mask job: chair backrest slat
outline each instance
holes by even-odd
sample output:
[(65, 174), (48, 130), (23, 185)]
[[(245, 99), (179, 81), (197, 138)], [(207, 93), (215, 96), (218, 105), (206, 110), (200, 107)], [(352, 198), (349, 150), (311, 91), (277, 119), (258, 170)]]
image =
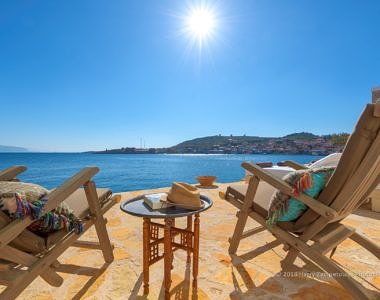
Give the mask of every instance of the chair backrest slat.
[[(357, 188), (359, 188), (361, 182), (365, 180), (359, 176), (365, 176), (365, 174), (358, 175), (357, 171), (373, 145), (379, 134), (380, 128), (380, 103), (376, 103), (367, 105), (361, 115), (357, 123), (353, 132), (348, 140), (336, 169), (326, 186), (319, 196), (317, 200), (327, 205), (331, 205), (334, 201), (337, 208), (340, 204), (339, 212), (345, 213), (341, 209), (350, 207), (350, 204), (346, 205), (342, 204), (341, 201), (349, 201), (349, 199), (340, 198), (339, 202), (335, 202), (338, 196), (345, 190), (350, 188), (346, 186), (354, 175)], [(298, 230), (303, 228), (318, 219), (319, 215), (309, 208), (296, 222), (294, 228)], [(355, 206), (356, 199), (352, 201), (351, 205)], [(376, 160), (376, 157), (372, 157), (373, 164)], [(365, 194), (366, 190), (361, 193), (357, 194), (359, 198), (360, 194)], [(377, 147), (377, 155), (380, 155), (380, 151)], [(376, 153), (375, 146), (372, 151)], [(369, 182), (368, 188), (372, 186)]]
[(368, 151), (367, 154), (358, 168), (351, 178), (347, 182), (339, 194), (330, 206), (342, 214), (351, 212), (363, 198), (364, 195), (373, 187), (377, 185), (380, 171), (380, 133), (375, 140), (371, 147)]

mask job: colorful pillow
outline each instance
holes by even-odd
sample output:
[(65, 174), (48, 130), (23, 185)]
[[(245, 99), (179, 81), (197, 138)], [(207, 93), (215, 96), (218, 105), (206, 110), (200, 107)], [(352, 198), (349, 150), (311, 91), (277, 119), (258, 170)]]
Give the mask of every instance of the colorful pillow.
[[(335, 167), (322, 167), (322, 168), (299, 170), (290, 173), (282, 177), (284, 181), (293, 187), (293, 194), (298, 195), (303, 193), (313, 198), (317, 198), (334, 171)], [(268, 211), (267, 225), (270, 229), (277, 221), (294, 221), (308, 208), (305, 204), (285, 194), (280, 191), (276, 191), (271, 199)]]
[(73, 212), (66, 203), (62, 202), (57, 208), (41, 216), (47, 199), (48, 190), (38, 185), (30, 183), (16, 182), (0, 181), (0, 209), (12, 219), (22, 219), (28, 216), (35, 221), (27, 228), (39, 235), (45, 235), (63, 229), (69, 231), (73, 230), (77, 233), (83, 232), (83, 228), (81, 220), (75, 216)]
[(26, 216), (31, 216), (32, 219), (38, 219), (44, 205), (42, 199), (48, 194), (48, 190), (38, 185), (30, 183), (16, 182), (0, 181), (0, 210), (4, 211), (8, 215), (13, 219), (19, 218), (20, 220)]

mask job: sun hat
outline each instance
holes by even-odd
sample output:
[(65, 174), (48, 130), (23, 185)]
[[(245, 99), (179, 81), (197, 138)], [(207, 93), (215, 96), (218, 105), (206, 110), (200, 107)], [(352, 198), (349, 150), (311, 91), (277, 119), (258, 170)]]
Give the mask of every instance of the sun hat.
[(175, 205), (176, 206), (191, 210), (197, 210), (204, 207), (204, 203), (200, 200), (200, 194), (199, 190), (195, 187), (189, 184), (182, 182), (173, 182), (172, 186), (167, 196), (167, 201)]

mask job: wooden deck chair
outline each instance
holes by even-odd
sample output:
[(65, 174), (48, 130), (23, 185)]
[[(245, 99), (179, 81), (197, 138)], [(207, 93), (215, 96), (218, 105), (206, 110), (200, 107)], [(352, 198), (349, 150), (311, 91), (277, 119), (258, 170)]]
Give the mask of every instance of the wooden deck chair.
[[(241, 240), (266, 229), (267, 211), (272, 194), (277, 189), (306, 204), (309, 208), (295, 222), (278, 222), (271, 230), (272, 234), (286, 246), (287, 254), (281, 263), (283, 268), (291, 267), (299, 254), (304, 255), (328, 273), (347, 273), (325, 254), (332, 250), (331, 254), (342, 241), (349, 238), (358, 243), (380, 259), (380, 247), (367, 238), (356, 232), (354, 228), (341, 224), (340, 221), (346, 217), (365, 201), (371, 192), (380, 183), (380, 102), (373, 104), (368, 104), (362, 114), (344, 149), (342, 156), (332, 176), (319, 196), (318, 201), (304, 194), (298, 196), (292, 195), (292, 188), (286, 183), (260, 167), (251, 163), (243, 163), (242, 167), (254, 174), (250, 179), (248, 185), (229, 186), (225, 194), (226, 199), (239, 208), (237, 224), (230, 242), (229, 253), (235, 254)], [(361, 285), (350, 276), (338, 277), (334, 278), (351, 293), (356, 299), (366, 299), (366, 295)], [(263, 226), (246, 231), (243, 230), (249, 216)], [(297, 169), (297, 164), (292, 165)]]
[[(14, 299), (36, 278), (40, 276), (51, 285), (60, 286), (63, 282), (63, 278), (57, 274), (61, 265), (56, 259), (70, 246), (98, 249), (102, 250), (105, 261), (110, 264), (113, 260), (113, 249), (106, 228), (106, 221), (103, 216), (119, 199), (120, 195), (113, 195), (109, 189), (97, 189), (91, 178), (100, 170), (95, 167), (83, 169), (60, 186), (50, 192), (47, 196), (48, 200), (44, 209), (45, 213), (53, 209), (64, 200), (73, 210), (75, 214), (83, 220), (84, 233), (78, 234), (73, 232), (59, 231), (46, 238), (37, 235), (25, 228), (33, 222), (30, 218), (12, 220), (0, 210), (0, 284), (7, 286), (0, 295), (0, 299)], [(26, 170), (26, 167), (15, 166), (0, 172), (0, 181), (7, 181), (14, 180), (18, 174)], [(94, 224), (100, 242), (81, 241), (77, 240)]]

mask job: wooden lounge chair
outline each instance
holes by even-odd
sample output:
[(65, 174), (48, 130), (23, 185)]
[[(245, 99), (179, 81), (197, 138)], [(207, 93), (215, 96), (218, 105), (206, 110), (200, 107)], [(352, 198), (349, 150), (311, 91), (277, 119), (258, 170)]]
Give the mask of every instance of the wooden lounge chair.
[[(281, 263), (284, 269), (291, 267), (299, 253), (307, 257), (328, 273), (347, 273), (325, 254), (332, 250), (331, 256), (339, 244), (349, 238), (358, 243), (380, 259), (380, 247), (372, 241), (356, 232), (354, 228), (341, 224), (342, 220), (362, 204), (366, 200), (373, 189), (379, 184), (380, 178), (380, 101), (375, 104), (368, 104), (362, 114), (344, 149), (342, 156), (331, 178), (319, 196), (318, 201), (304, 194), (298, 196), (292, 195), (292, 187), (255, 164), (243, 162), (242, 167), (254, 174), (250, 179), (248, 185), (229, 186), (224, 197), (239, 209), (237, 223), (230, 241), (229, 253), (235, 254), (238, 248), (240, 240), (267, 229), (265, 225), (268, 212), (269, 201), (276, 188), (306, 204), (309, 208), (295, 222), (277, 222), (270, 231), (283, 244), (287, 254)], [(366, 299), (367, 297), (361, 285), (351, 277), (337, 276), (336, 280), (343, 286), (357, 299)], [(246, 231), (243, 230), (249, 216), (262, 225), (256, 228)], [(300, 165), (293, 163), (293, 167), (299, 169)]]
[[(117, 201), (119, 196), (113, 196), (109, 189), (97, 189), (91, 178), (100, 170), (95, 167), (83, 169), (74, 176), (48, 194), (44, 212), (52, 210), (60, 203), (64, 201), (74, 210), (75, 214), (83, 220), (83, 233), (79, 234), (62, 230), (55, 233), (46, 238), (36, 235), (25, 228), (33, 222), (29, 217), (22, 219), (12, 220), (0, 210), (0, 284), (7, 286), (0, 295), (0, 299), (14, 299), (36, 278), (40, 276), (51, 285), (60, 286), (63, 282), (63, 278), (56, 273), (62, 265), (56, 259), (70, 246), (98, 249), (102, 250), (105, 261), (110, 264), (113, 260), (113, 249), (109, 239), (105, 224), (106, 220), (103, 216)], [(14, 180), (18, 174), (26, 170), (26, 167), (15, 166), (0, 172), (0, 181), (7, 181)], [(79, 237), (94, 224), (100, 242), (78, 241)]]

